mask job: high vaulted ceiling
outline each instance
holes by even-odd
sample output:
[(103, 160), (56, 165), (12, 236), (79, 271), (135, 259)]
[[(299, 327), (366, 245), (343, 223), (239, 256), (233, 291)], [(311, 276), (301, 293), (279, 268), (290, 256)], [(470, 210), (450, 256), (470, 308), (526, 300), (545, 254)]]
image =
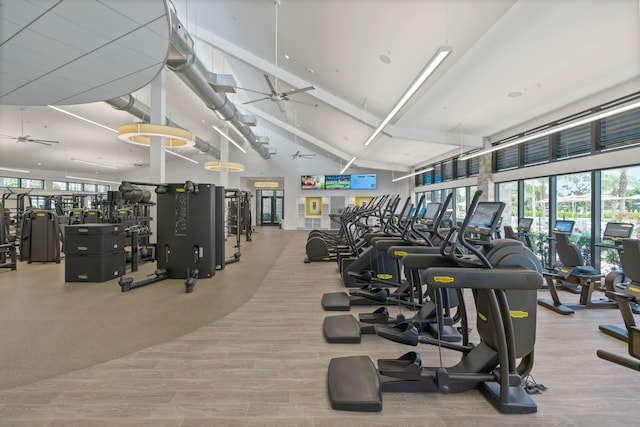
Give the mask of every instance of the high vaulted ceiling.
[[(193, 40), (196, 55), (211, 73), (233, 75), (238, 90), (226, 95), (242, 114), (255, 114), (259, 122), (253, 133), (270, 138), (269, 150), (279, 153), (316, 153), (335, 162), (336, 174), (352, 157), (359, 168), (401, 171), (483, 145), (482, 139), (598, 93), (635, 82), (640, 78), (640, 4), (638, 0), (280, 0), (279, 5), (270, 0), (175, 0), (166, 7), (162, 0), (0, 0), (0, 105), (0, 124), (0, 134), (61, 141), (51, 146), (0, 139), (0, 166), (34, 170), (39, 168), (79, 173), (91, 173), (97, 168), (69, 161), (73, 158), (109, 164), (122, 173), (149, 163), (146, 149), (125, 144), (114, 133), (47, 107), (50, 103), (111, 128), (137, 119), (102, 102), (74, 103), (95, 101), (88, 94), (106, 99), (133, 92), (136, 99), (149, 106), (148, 82), (157, 74), (154, 60), (168, 50), (168, 17), (173, 9)], [(220, 142), (211, 124), (225, 125), (173, 72), (167, 70), (167, 117), (217, 147)], [(449, 46), (454, 50), (370, 146), (363, 145), (440, 46)], [(270, 75), (279, 92), (312, 86), (316, 89), (290, 96), (293, 101), (284, 101), (284, 114), (271, 99), (247, 104), (269, 90), (263, 74)], [(246, 156), (260, 158), (251, 148), (244, 154), (232, 147), (229, 160), (245, 162)], [(203, 159), (197, 148), (186, 148), (178, 153), (193, 159)], [(201, 167), (180, 159), (170, 158), (182, 168)], [(119, 80), (128, 68), (136, 78)]]

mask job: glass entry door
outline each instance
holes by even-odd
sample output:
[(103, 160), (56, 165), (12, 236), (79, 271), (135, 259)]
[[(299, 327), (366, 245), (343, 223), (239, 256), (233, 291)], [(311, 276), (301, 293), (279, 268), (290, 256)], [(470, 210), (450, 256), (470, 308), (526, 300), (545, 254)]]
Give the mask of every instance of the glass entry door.
[(260, 223), (263, 225), (279, 225), (283, 218), (284, 196), (284, 190), (261, 190), (257, 200), (260, 205), (257, 210), (260, 212)]

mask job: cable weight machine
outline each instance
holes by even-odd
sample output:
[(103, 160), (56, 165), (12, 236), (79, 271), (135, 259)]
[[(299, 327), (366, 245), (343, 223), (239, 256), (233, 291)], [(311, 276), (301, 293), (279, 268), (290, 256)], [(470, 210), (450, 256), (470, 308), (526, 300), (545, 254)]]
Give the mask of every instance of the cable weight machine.
[(216, 204), (216, 187), (212, 184), (198, 184), (188, 180), (183, 184), (155, 184), (125, 181), (118, 190), (126, 196), (132, 189), (134, 184), (139, 185), (155, 186), (155, 192), (157, 196), (157, 235), (156, 252), (157, 270), (149, 277), (137, 282), (131, 277), (122, 277), (119, 282), (122, 293), (167, 279), (185, 279), (185, 287), (187, 294), (192, 292), (199, 278), (208, 278), (215, 275), (216, 263), (216, 239), (224, 238), (215, 232), (215, 224), (222, 220), (223, 205)]

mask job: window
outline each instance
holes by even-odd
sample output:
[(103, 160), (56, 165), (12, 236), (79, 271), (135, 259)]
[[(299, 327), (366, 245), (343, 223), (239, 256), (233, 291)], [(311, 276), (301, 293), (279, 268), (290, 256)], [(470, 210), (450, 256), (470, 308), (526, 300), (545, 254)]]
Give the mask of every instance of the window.
[(21, 188), (34, 189), (44, 189), (44, 180), (28, 179), (22, 178), (21, 181)]
[(497, 187), (498, 188), (497, 195), (497, 200), (505, 203), (505, 208), (503, 212), (503, 225), (511, 225), (515, 231), (518, 223), (518, 181), (511, 181), (509, 182), (499, 183)]
[(513, 169), (517, 168), (519, 163), (518, 156), (519, 158), (519, 146), (515, 145), (517, 146), (508, 147), (504, 149), (496, 151), (495, 156), (496, 167), (496, 171), (501, 171)]
[(540, 178), (525, 180), (523, 184), (524, 186), (524, 217), (533, 218), (533, 224), (530, 231), (533, 249), (545, 266), (548, 256), (548, 243), (547, 239), (549, 227), (549, 178)]
[(449, 160), (442, 163), (442, 181), (451, 181), (453, 178), (453, 160)]
[(467, 162), (466, 160), (462, 160), (456, 159), (456, 172), (455, 177), (456, 179), (465, 178), (467, 175)]
[[(601, 230), (604, 231), (608, 222), (620, 222), (634, 224), (632, 238), (638, 238), (640, 234), (640, 166), (634, 167), (604, 170), (601, 175), (601, 194), (602, 204), (600, 218)], [(601, 270), (604, 274), (621, 267), (618, 251), (613, 249), (602, 249), (600, 258)]]
[(55, 190), (67, 191), (68, 189), (68, 184), (67, 182), (57, 181), (52, 181), (52, 189)]
[(591, 234), (591, 172), (557, 176), (557, 209), (556, 218), (559, 220), (570, 220), (574, 221), (574, 229), (570, 238), (572, 242), (577, 245), (583, 257), (586, 264), (590, 264), (591, 258), (590, 244)]
[(2, 177), (0, 177), (0, 186), (4, 187), (15, 188), (20, 188), (20, 179), (18, 178)]
[(69, 182), (68, 185), (68, 190), (71, 191), (83, 191), (83, 184), (81, 183), (77, 183)]
[(549, 136), (529, 141), (523, 144), (523, 162), (524, 166), (529, 166), (549, 162)]
[(613, 116), (602, 119), (600, 129), (600, 150), (604, 151), (632, 145), (640, 144), (640, 109), (635, 109)]
[(587, 124), (580, 126), (560, 132), (556, 134), (557, 139), (555, 147), (555, 158), (560, 159), (574, 157), (590, 153), (591, 148), (590, 144), (591, 130), (591, 124)]
[(96, 192), (96, 190), (97, 186), (94, 184), (84, 184), (84, 191), (91, 192)]
[(479, 173), (479, 157), (478, 157), (471, 159), (467, 160), (468, 176), (477, 176)]
[(105, 193), (110, 191), (110, 186), (108, 185), (97, 185), (97, 191), (100, 192), (105, 192)]

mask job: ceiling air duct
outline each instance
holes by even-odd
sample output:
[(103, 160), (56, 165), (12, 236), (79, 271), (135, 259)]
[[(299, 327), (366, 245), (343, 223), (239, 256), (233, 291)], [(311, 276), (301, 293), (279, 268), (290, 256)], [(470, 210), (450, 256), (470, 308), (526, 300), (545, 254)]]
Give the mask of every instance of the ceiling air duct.
[[(224, 93), (215, 92), (209, 83), (210, 74), (195, 55), (193, 48), (194, 42), (177, 17), (175, 10), (171, 10), (171, 17), (172, 32), (170, 36), (170, 47), (166, 65), (170, 70), (174, 71), (193, 92), (201, 98), (207, 107), (214, 111), (219, 118), (229, 123), (231, 127), (246, 139), (254, 150), (266, 160), (271, 156), (265, 145), (257, 143), (257, 137), (249, 127), (244, 125), (241, 120), (242, 115)], [(229, 137), (235, 137), (232, 133)]]

